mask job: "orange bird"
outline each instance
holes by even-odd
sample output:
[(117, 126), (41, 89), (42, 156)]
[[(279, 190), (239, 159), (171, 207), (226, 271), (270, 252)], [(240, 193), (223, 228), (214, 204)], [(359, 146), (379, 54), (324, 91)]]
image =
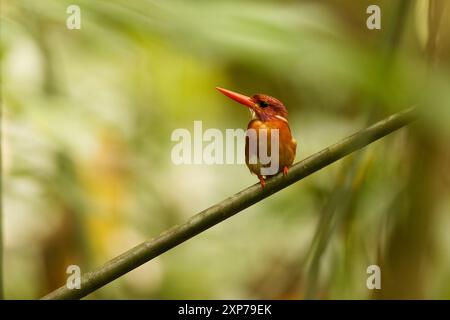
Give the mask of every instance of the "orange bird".
[[(277, 99), (267, 95), (261, 94), (256, 94), (250, 97), (222, 88), (216, 86), (216, 89), (228, 97), (243, 105), (248, 107), (252, 115), (252, 119), (247, 126), (247, 134), (250, 129), (256, 131), (256, 140), (257, 148), (250, 148), (249, 143), (249, 135), (246, 136), (245, 157), (246, 163), (250, 171), (258, 176), (263, 189), (265, 185), (264, 176), (261, 171), (261, 168), (266, 168), (270, 166), (267, 162), (261, 161), (259, 151), (263, 143), (266, 143), (267, 156), (273, 156), (270, 154), (271, 146), (271, 130), (278, 129), (278, 158), (279, 160), (277, 169), (274, 175), (282, 171), (286, 177), (288, 173), (288, 167), (293, 163), (296, 153), (297, 142), (292, 136), (287, 117), (288, 113), (286, 108), (282, 102)], [(265, 128), (267, 140), (260, 139), (260, 130)], [(250, 159), (256, 159), (256, 161), (250, 161)]]

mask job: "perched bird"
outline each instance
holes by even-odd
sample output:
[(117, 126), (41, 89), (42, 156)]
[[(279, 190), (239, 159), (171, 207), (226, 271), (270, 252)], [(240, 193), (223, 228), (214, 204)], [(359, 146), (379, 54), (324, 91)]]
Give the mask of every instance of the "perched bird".
[[(267, 95), (261, 94), (256, 94), (250, 97), (222, 88), (216, 86), (216, 89), (228, 97), (243, 105), (248, 107), (252, 115), (252, 119), (247, 126), (247, 131), (251, 129), (255, 130), (257, 139), (257, 148), (249, 148), (249, 136), (246, 137), (245, 156), (246, 163), (250, 171), (258, 176), (262, 187), (265, 188), (265, 180), (261, 170), (270, 165), (261, 163), (259, 151), (262, 143), (266, 143), (266, 150), (271, 150), (270, 146), (271, 142), (270, 133), (272, 129), (278, 129), (279, 138), (278, 145), (278, 153), (279, 165), (274, 175), (282, 171), (286, 177), (288, 173), (288, 167), (293, 163), (296, 153), (297, 142), (292, 136), (287, 117), (287, 110), (283, 104), (277, 99)], [(261, 129), (267, 129), (267, 141), (262, 141), (259, 134)], [(249, 161), (256, 158), (256, 161)]]

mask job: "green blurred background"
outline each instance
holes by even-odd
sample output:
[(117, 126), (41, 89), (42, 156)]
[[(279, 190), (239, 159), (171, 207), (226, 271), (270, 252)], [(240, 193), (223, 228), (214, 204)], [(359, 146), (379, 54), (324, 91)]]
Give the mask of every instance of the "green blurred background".
[[(87, 271), (257, 181), (244, 165), (174, 165), (170, 159), (172, 130), (179, 128), (193, 129), (193, 120), (203, 120), (203, 128), (245, 128), (250, 114), (214, 90), (217, 85), (246, 94), (265, 93), (283, 100), (288, 109), (292, 131), (299, 143), (297, 161), (392, 113), (417, 104), (423, 115), (420, 121), (385, 138), (261, 202), (91, 294), (88, 298), (188, 299), (231, 298), (304, 299), (427, 298), (450, 299), (450, 2), (433, 0), (338, 1), (262, 1), (38, 0), (1, 0), (3, 219), (4, 290), (6, 299), (35, 299), (66, 283), (66, 266), (75, 264)], [(372, 3), (381, 7), (382, 30), (368, 30), (366, 8)], [(382, 290), (368, 290), (366, 268), (374, 263), (381, 267)], [(72, 3), (81, 7), (81, 30), (66, 29), (67, 8)]]

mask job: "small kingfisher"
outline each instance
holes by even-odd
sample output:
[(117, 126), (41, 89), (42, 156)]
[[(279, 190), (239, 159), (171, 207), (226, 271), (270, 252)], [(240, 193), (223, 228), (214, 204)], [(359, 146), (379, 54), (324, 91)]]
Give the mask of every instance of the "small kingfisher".
[[(297, 142), (292, 136), (287, 117), (288, 113), (286, 108), (282, 102), (275, 98), (264, 94), (256, 94), (250, 97), (222, 88), (216, 86), (216, 89), (228, 97), (243, 105), (248, 107), (252, 115), (252, 118), (247, 127), (247, 131), (251, 129), (256, 131), (258, 149), (252, 151), (249, 147), (249, 139), (248, 135), (246, 136), (245, 157), (246, 163), (250, 171), (258, 176), (263, 189), (265, 186), (265, 179), (261, 172), (261, 168), (267, 166), (260, 163), (258, 156), (258, 151), (260, 149), (259, 132), (260, 129), (267, 129), (267, 145), (270, 145), (270, 129), (279, 129), (279, 165), (275, 174), (282, 171), (286, 177), (288, 173), (288, 167), (291, 166), (295, 158), (296, 152)], [(259, 160), (255, 163), (250, 163), (249, 159), (254, 159), (255, 156)]]

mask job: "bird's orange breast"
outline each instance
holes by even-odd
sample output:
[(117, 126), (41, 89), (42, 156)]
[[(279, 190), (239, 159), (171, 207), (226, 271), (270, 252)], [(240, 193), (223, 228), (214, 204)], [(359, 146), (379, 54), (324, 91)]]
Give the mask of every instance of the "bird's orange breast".
[[(251, 172), (260, 175), (262, 167), (268, 167), (270, 164), (263, 165), (259, 160), (261, 144), (266, 143), (267, 156), (271, 157), (271, 130), (278, 129), (279, 135), (278, 154), (279, 164), (277, 173), (283, 171), (284, 166), (288, 167), (292, 164), (295, 158), (297, 144), (295, 139), (293, 138), (287, 121), (276, 119), (267, 121), (263, 121), (255, 119), (248, 124), (248, 130), (253, 129), (256, 133), (257, 148), (250, 148), (249, 134), (246, 138), (246, 145), (245, 149), (246, 163)], [(261, 128), (267, 130), (267, 138), (264, 142), (260, 137), (260, 132)]]

